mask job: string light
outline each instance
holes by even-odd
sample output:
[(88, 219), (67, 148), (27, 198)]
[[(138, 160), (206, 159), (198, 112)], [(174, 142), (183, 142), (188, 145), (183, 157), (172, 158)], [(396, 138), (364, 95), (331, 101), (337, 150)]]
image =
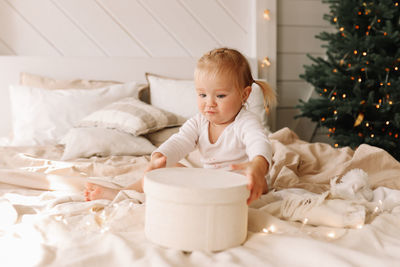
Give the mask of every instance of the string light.
[(270, 14), (270, 10), (269, 9), (265, 9), (263, 15), (264, 19), (268, 21), (271, 20)]
[(333, 239), (333, 238), (337, 237), (336, 236), (335, 232), (329, 232), (327, 235), (328, 237)]
[(264, 57), (264, 58), (262, 62), (261, 67), (263, 67), (267, 66), (267, 67), (271, 66), (271, 62), (268, 56)]

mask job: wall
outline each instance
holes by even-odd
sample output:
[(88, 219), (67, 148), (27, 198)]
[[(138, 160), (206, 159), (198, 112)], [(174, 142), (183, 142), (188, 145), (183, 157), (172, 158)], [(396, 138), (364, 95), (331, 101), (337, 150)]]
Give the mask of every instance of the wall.
[(277, 83), (277, 90), (279, 97), (279, 106), (277, 110), (277, 129), (284, 127), (288, 127), (292, 129), (303, 139), (309, 141), (327, 141), (325, 133), (318, 132), (316, 136), (312, 137), (315, 128), (315, 124), (305, 118), (295, 120), (293, 117), (300, 112), (293, 107), (298, 103), (299, 98), (305, 100), (309, 98), (312, 92), (311, 85), (300, 79), (299, 75), (304, 72), (303, 66), (311, 62), (305, 55), (308, 53), (314, 56), (324, 56), (324, 50), (321, 46), (322, 42), (314, 37), (314, 36), (322, 31), (330, 30), (331, 26), (327, 21), (323, 20), (323, 14), (329, 13), (329, 5), (321, 3), (321, 0), (278, 0), (278, 35), (277, 56), (278, 60)]

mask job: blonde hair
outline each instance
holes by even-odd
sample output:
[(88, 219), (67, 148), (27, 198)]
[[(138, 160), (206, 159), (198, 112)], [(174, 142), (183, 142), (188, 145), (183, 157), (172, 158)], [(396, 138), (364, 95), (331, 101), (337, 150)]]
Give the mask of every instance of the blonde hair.
[(252, 76), (249, 64), (247, 60), (239, 51), (228, 48), (218, 48), (212, 50), (205, 54), (198, 60), (194, 75), (195, 79), (200, 79), (201, 75), (213, 75), (215, 76), (223, 74), (227, 74), (233, 77), (235, 85), (241, 90), (249, 86), (251, 87), (253, 83), (256, 83), (262, 90), (264, 98), (264, 109), (268, 112), (270, 107), (271, 108), (276, 105), (276, 97), (275, 93), (268, 83), (261, 81), (255, 81)]

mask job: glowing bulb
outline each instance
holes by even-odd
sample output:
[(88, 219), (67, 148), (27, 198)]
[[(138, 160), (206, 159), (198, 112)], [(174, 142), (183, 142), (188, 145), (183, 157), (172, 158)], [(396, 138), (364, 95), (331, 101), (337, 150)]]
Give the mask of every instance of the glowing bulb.
[(386, 121), (386, 125), (389, 125), (390, 122), (388, 121)]
[(335, 239), (336, 234), (335, 236), (335, 232), (331, 232), (327, 234), (328, 237), (333, 239), (334, 237)]
[(359, 53), (357, 52), (359, 51), (355, 50), (353, 52), (355, 55)]
[(272, 65), (271, 64), (269, 57), (264, 57), (263, 61), (262, 62), (264, 65), (268, 67)]
[(273, 233), (274, 232), (276, 231), (276, 227), (273, 225), (271, 225), (268, 230)]
[(343, 93), (342, 98), (346, 98), (346, 94), (344, 94)]
[(370, 137), (373, 138), (374, 138), (374, 134), (371, 134)]
[(364, 52), (362, 53), (364, 57), (365, 56), (367, 55), (367, 52)]
[(263, 15), (264, 19), (269, 21), (271, 19), (270, 16), (270, 10), (269, 9), (265, 9)]
[(368, 126), (369, 128), (369, 123), (368, 122), (365, 124), (367, 128)]

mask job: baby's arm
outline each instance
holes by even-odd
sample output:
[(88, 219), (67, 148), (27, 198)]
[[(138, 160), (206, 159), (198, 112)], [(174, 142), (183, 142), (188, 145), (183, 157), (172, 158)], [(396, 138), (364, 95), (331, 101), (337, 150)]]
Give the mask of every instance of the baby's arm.
[(265, 177), (268, 172), (269, 168), (269, 164), (267, 160), (262, 156), (257, 156), (252, 159), (254, 160), (245, 163), (235, 164), (231, 165), (233, 170), (243, 170), (243, 171), (249, 179), (248, 188), (250, 191), (250, 195), (247, 201), (248, 206), (252, 202), (260, 197), (264, 193), (268, 193), (268, 187), (266, 182)]

